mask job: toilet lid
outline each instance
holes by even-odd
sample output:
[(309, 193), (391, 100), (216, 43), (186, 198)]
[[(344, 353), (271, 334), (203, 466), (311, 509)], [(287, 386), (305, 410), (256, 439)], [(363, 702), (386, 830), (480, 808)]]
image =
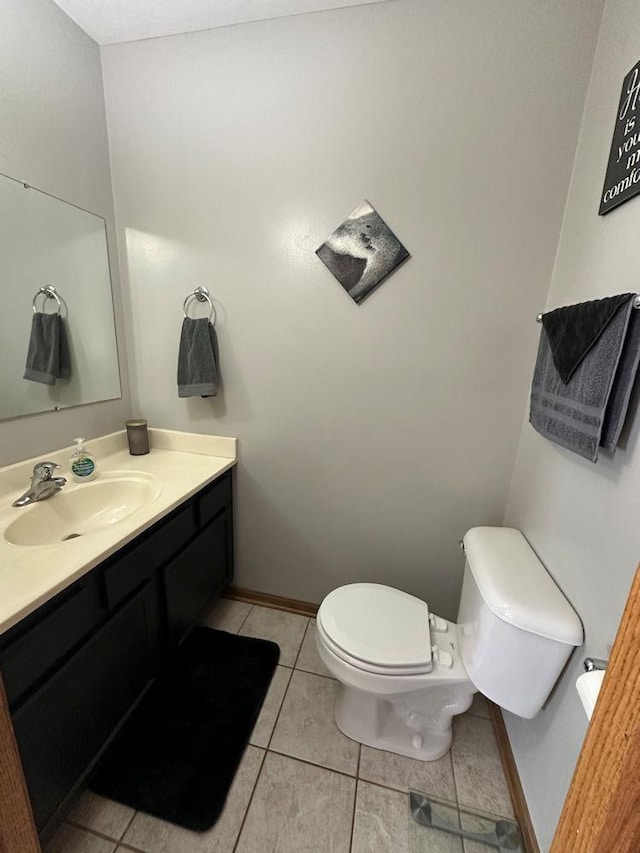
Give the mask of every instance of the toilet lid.
[(424, 601), (393, 588), (382, 585), (367, 583), (359, 583), (341, 587), (331, 592), (323, 601), (318, 612), (318, 619), (325, 633), (334, 644), (350, 656), (366, 664), (392, 669), (398, 668), (411, 669), (417, 672), (426, 672), (432, 669), (428, 606)]

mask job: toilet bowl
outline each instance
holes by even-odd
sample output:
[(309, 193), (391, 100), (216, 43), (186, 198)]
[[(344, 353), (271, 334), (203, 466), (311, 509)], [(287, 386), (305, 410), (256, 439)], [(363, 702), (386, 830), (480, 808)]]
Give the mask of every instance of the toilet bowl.
[(322, 661), (341, 685), (334, 713), (337, 725), (345, 735), (368, 746), (423, 760), (435, 760), (448, 752), (452, 742), (452, 717), (468, 709), (477, 690), (519, 716), (532, 717), (540, 710), (574, 647), (582, 644), (584, 631), (577, 615), (520, 532), (511, 528), (483, 528), (472, 528), (464, 537), (465, 569), (457, 624), (430, 613), (426, 602), (394, 588), (372, 583), (351, 584), (332, 590), (319, 607), (316, 624), (316, 644)]

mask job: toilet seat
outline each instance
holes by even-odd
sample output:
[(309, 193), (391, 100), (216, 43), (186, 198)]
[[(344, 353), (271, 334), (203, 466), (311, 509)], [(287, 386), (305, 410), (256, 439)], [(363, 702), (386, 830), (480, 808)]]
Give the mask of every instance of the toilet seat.
[(328, 648), (344, 661), (359, 669), (378, 674), (401, 675), (416, 675), (430, 672), (433, 667), (429, 626), (429, 606), (422, 600), (390, 587), (378, 584), (360, 583), (341, 587), (333, 591), (324, 600), (317, 614), (318, 631)]

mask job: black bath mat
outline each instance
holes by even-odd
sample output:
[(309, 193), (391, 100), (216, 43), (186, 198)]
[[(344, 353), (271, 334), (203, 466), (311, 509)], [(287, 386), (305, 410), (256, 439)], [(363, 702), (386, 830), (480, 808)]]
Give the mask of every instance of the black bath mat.
[(213, 826), (220, 814), (239, 763), (258, 716), (279, 657), (279, 647), (274, 643), (201, 627), (193, 630), (180, 648), (172, 665), (154, 684), (105, 756), (90, 786), (97, 793), (188, 829), (201, 832)]

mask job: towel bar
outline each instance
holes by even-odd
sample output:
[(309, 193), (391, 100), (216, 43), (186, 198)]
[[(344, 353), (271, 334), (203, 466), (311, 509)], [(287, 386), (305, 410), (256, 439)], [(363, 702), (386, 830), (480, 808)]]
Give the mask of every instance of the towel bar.
[(40, 288), (33, 297), (32, 304), (33, 314), (37, 313), (36, 301), (41, 294), (45, 297), (45, 306), (48, 299), (55, 299), (58, 307), (57, 313), (60, 314), (61, 310), (61, 301), (57, 294), (56, 288), (52, 285), (47, 285)]
[(185, 318), (188, 318), (187, 310), (187, 306), (191, 299), (195, 299), (199, 302), (207, 302), (210, 307), (209, 320), (210, 322), (213, 316), (213, 326), (215, 327), (217, 317), (214, 305), (209, 295), (209, 291), (206, 287), (200, 286), (195, 288), (192, 292), (188, 294), (183, 303), (183, 313)]
[[(640, 295), (637, 295), (634, 300), (633, 305), (634, 309), (640, 309)], [(541, 323), (544, 315), (544, 312), (536, 315), (536, 322)]]

